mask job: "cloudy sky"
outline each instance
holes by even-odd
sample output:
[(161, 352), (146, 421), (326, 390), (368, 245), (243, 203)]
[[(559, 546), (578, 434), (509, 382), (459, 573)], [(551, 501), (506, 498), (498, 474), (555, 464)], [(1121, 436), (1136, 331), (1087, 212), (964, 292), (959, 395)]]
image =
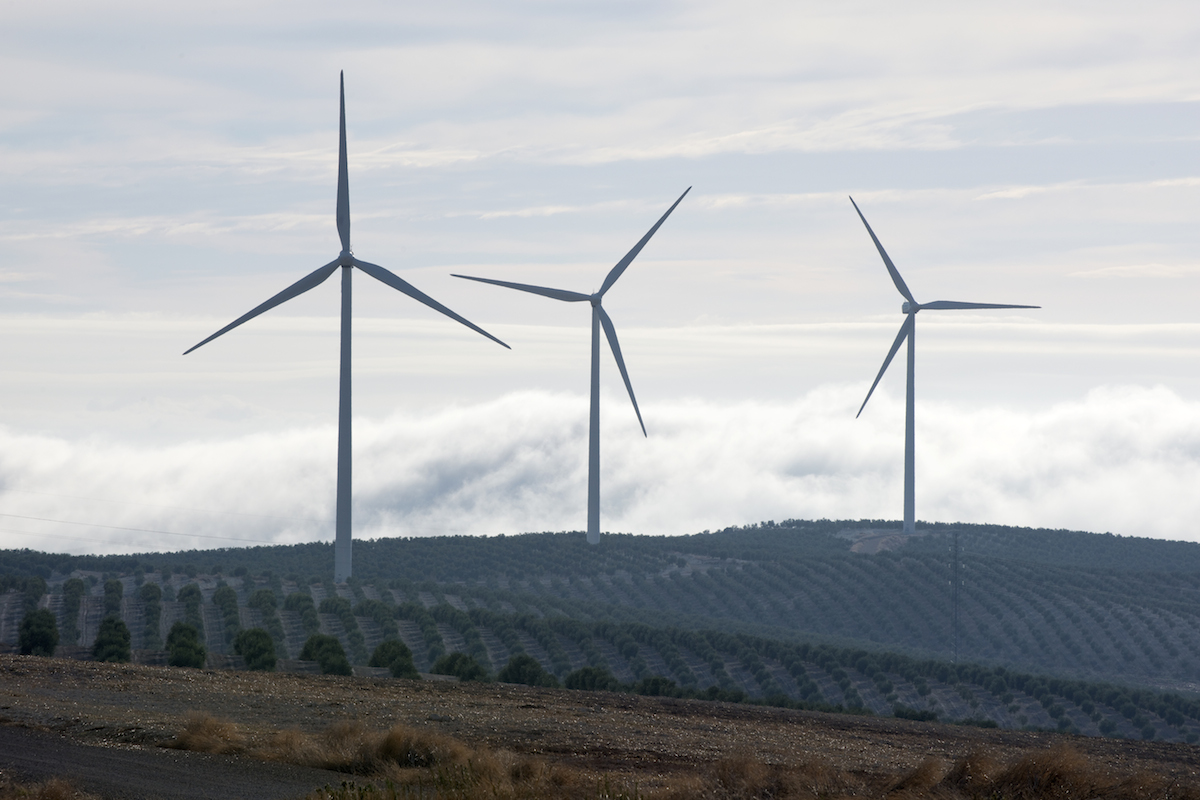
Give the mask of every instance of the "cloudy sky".
[(360, 273), (355, 274), (356, 537), (578, 530), (585, 524), (588, 309), (451, 278), (456, 272), (589, 292), (686, 187), (692, 191), (604, 301), (616, 325), (650, 437), (643, 438), (610, 356), (603, 363), (603, 529), (669, 535), (784, 517), (898, 518), (901, 513), (904, 372), (895, 363), (860, 419), (853, 417), (901, 322), (900, 298), (847, 198), (853, 195), (918, 298), (1042, 305), (1040, 311), (924, 312), (918, 320), (917, 518), (1036, 525), (1200, 541), (1200, 20), (1191, 2), (1008, 3), (993, 12), (960, 3), (634, 2), (209, 2), (189, 11), (154, 2), (12, 2), (0, 11), (0, 546), (75, 552), (120, 552), (332, 539), (339, 281), (334, 280), (185, 357), (182, 351), (338, 254), (334, 223), (338, 71), (345, 70), (354, 248), (512, 344), (510, 353)]

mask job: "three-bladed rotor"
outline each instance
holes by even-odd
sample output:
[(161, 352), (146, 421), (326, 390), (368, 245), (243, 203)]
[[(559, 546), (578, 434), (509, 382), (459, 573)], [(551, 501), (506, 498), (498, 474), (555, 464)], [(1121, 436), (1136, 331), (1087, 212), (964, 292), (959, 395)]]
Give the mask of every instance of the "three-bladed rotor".
[(349, 198), (344, 76), (340, 79), (340, 109), (336, 225), (342, 249), (337, 258), (306, 276), (187, 350), (185, 355), (265, 312), (320, 285), (339, 269), (343, 270), (342, 282), (337, 500), (334, 581), (343, 582), (351, 575), (350, 543), (351, 473), (351, 383), (350, 378), (351, 356), (351, 273), (355, 268), (507, 348), (507, 344), (430, 297), (387, 269), (354, 257), (351, 247), (351, 224)]
[(672, 205), (622, 259), (611, 268), (599, 290), (591, 295), (573, 291), (457, 274), (454, 277), (500, 286), (539, 295), (566, 302), (589, 302), (595, 309), (629, 395), (644, 436), (647, 434), (622, 355), (613, 323), (601, 305), (603, 297), (612, 287), (657, 231), (688, 193), (690, 186)]
[(461, 275), (455, 277), (491, 284), (567, 302), (588, 302), (592, 307), (591, 367), (589, 415), (588, 513), (587, 541), (593, 545), (599, 541), (599, 330), (603, 330), (612, 352), (644, 435), (646, 431), (621, 351), (614, 325), (602, 306), (603, 298), (690, 190), (690, 186), (625, 256), (612, 267), (598, 291), (588, 294), (567, 290)]
[(336, 224), (342, 250), (336, 259), (311, 273), (187, 350), (185, 355), (259, 315), (321, 284), (339, 268), (358, 268), (370, 276), (466, 326), (510, 350), (508, 345), (417, 289), (409, 283), (385, 268), (356, 258), (352, 252), (350, 238), (351, 226), (349, 200), (344, 85), (344, 74), (341, 74), (340, 86), (339, 157), (336, 211)]
[(907, 365), (904, 486), (904, 514), (903, 533), (912, 535), (915, 531), (915, 352), (914, 347), (916, 314), (922, 310), (946, 310), (1024, 308), (1038, 308), (1037, 306), (946, 301), (939, 301), (923, 304), (917, 302), (879, 240), (851, 197), (852, 203), (882, 258), (896, 288), (905, 299), (901, 310), (905, 315), (905, 319), (856, 417), (861, 414), (879, 382), (902, 344), (907, 341)]
[(952, 301), (939, 301), (923, 304), (917, 302), (883, 246), (855, 202), (850, 198), (853, 205), (879, 253), (898, 291), (906, 299), (901, 308), (906, 317), (885, 359), (856, 416), (860, 415), (898, 350), (905, 340), (914, 335), (915, 327), (915, 315), (922, 310), (956, 310), (1017, 308), (1034, 309), (1040, 306), (1005, 304), (998, 304)]

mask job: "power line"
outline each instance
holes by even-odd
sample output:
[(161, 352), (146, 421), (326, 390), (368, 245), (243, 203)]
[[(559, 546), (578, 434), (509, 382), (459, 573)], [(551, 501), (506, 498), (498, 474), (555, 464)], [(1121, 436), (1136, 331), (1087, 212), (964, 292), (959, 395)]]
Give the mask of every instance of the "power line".
[[(278, 543), (273, 541), (228, 537), (214, 535), (181, 533), (150, 529), (106, 525), (94, 523), (61, 520), (12, 514), (0, 513), (0, 517), (6, 517), (29, 520), (113, 530), (195, 538), (211, 539), (272, 545)], [(31, 532), (27, 535), (39, 535)]]
[(323, 519), (288, 517), (284, 516), (256, 514), (247, 512), (215, 511), (209, 509), (163, 504), (137, 503), (125, 501), (114, 501), (110, 499), (22, 489), (6, 488), (3, 493), (19, 493), (79, 500), (117, 505), (136, 506), (147, 508), (155, 508), (194, 512), (218, 515), (245, 517), (323, 524), (333, 523), (333, 519)]

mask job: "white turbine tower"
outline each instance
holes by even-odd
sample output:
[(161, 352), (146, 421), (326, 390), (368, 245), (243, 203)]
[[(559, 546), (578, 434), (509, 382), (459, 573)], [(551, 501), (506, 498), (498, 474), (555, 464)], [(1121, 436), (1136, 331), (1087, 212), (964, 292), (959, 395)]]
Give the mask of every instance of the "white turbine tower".
[(351, 271), (356, 267), (369, 275), (453, 319), (507, 348), (506, 344), (431, 298), (385, 268), (357, 259), (351, 250), (344, 89), (344, 73), (340, 78), (340, 110), (339, 151), (336, 223), (342, 250), (337, 258), (308, 275), (186, 351), (185, 355), (259, 315), (321, 284), (338, 269), (342, 269), (341, 293), (340, 375), (334, 578), (340, 584), (351, 576), (351, 477), (352, 472), (351, 389)]
[(453, 275), (456, 277), (505, 287), (540, 295), (567, 302), (589, 302), (592, 307), (590, 403), (588, 482), (588, 509), (587, 542), (598, 545), (600, 533), (599, 521), (600, 489), (599, 390), (599, 330), (602, 326), (629, 395), (644, 436), (646, 432), (621, 352), (613, 323), (601, 305), (602, 299), (690, 190), (689, 186), (685, 191), (642, 238), (609, 272), (599, 290), (590, 295), (577, 292), (463, 275)]
[(907, 370), (904, 491), (904, 514), (903, 533), (912, 534), (915, 530), (915, 453), (914, 439), (915, 419), (914, 415), (915, 321), (916, 314), (922, 310), (957, 310), (1013, 308), (1040, 308), (1039, 306), (943, 301), (921, 304), (916, 301), (877, 237), (851, 197), (852, 203), (882, 258), (897, 289), (905, 299), (901, 309), (906, 317), (890, 350), (856, 417), (860, 415), (873, 392), (901, 345), (907, 338)]

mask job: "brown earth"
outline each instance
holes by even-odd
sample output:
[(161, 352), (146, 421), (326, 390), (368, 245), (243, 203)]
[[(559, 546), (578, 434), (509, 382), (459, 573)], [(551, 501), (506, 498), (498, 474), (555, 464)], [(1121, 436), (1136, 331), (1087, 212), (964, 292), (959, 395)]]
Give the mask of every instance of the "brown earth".
[(1191, 745), (1079, 737), (1060, 734), (998, 730), (708, 702), (535, 688), (522, 686), (183, 669), (0, 655), (0, 723), (61, 733), (77, 743), (124, 748), (150, 748), (170, 742), (183, 728), (189, 711), (234, 721), (251, 747), (288, 728), (315, 734), (338, 722), (355, 721), (370, 729), (385, 730), (398, 724), (451, 736), (471, 746), (538, 755), (549, 762), (653, 789), (671, 785), (730, 755), (772, 765), (828, 764), (880, 787), (931, 761), (948, 765), (980, 752), (1003, 764), (1065, 744), (1110, 776), (1155, 775), (1178, 787), (1200, 788), (1200, 749)]

